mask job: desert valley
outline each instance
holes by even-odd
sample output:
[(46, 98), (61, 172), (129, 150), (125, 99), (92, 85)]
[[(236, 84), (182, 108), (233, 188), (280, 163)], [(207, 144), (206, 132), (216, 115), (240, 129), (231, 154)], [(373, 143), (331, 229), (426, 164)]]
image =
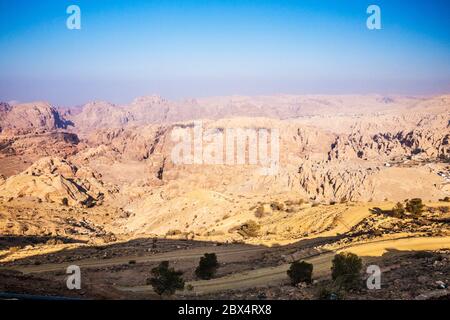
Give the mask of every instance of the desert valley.
[[(0, 292), (80, 298), (121, 299), (159, 299), (148, 281), (150, 271), (164, 261), (183, 273), (185, 288), (174, 293), (176, 298), (273, 299), (310, 299), (327, 298), (326, 290), (344, 299), (436, 299), (449, 297), (450, 263), (450, 95), (427, 97), (365, 95), (321, 95), (231, 96), (170, 101), (156, 95), (138, 98), (126, 106), (94, 101), (79, 107), (57, 107), (45, 102), (0, 103)], [(229, 129), (279, 130), (278, 170), (273, 174), (261, 174), (259, 166), (247, 163), (174, 163), (172, 153), (177, 143), (172, 134), (181, 128), (191, 128), (200, 120), (206, 131), (219, 133)], [(365, 267), (372, 264), (379, 265), (382, 271), (381, 290), (364, 288), (334, 293), (330, 268), (334, 254), (351, 251), (361, 257), (364, 265), (361, 283), (368, 277)], [(313, 283), (292, 286), (286, 273), (291, 263), (300, 259), (313, 264)], [(206, 253), (216, 253), (219, 265), (216, 275), (210, 280), (199, 279), (194, 272), (199, 260)], [(66, 269), (70, 264), (81, 267), (82, 290), (69, 290), (66, 286)], [(250, 151), (251, 143), (243, 148)]]

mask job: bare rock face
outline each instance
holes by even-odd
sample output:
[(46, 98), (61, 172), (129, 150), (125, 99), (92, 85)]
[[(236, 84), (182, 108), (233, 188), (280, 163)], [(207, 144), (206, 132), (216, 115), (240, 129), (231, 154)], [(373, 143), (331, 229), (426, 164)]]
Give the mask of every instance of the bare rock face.
[(299, 181), (300, 187), (305, 190), (310, 199), (314, 200), (343, 202), (357, 200), (367, 200), (371, 198), (374, 192), (372, 183), (369, 178), (373, 173), (372, 169), (368, 170), (368, 168), (361, 165), (357, 165), (349, 166), (344, 160), (336, 163), (330, 163), (326, 161), (314, 162), (307, 162), (301, 164), (299, 171), (300, 177)]
[(429, 159), (448, 158), (450, 154), (450, 147), (449, 142), (450, 136), (448, 127), (433, 129), (417, 129), (407, 132), (402, 131), (395, 133), (379, 133), (371, 136), (361, 133), (353, 133), (347, 136), (339, 136), (333, 144), (332, 149), (329, 154), (329, 159), (339, 159), (343, 160), (356, 159), (376, 159), (380, 161), (402, 160), (409, 158), (420, 157), (424, 159)]
[(3, 131), (7, 130), (14, 134), (24, 134), (34, 132), (41, 132), (54, 130), (62, 128), (66, 128), (68, 124), (65, 120), (61, 118), (57, 110), (49, 104), (44, 102), (35, 102), (37, 103), (20, 104), (13, 107), (3, 106), (0, 112), (4, 114), (0, 118), (2, 130)]
[[(65, 110), (64, 114), (74, 122), (75, 128), (82, 131), (89, 131), (101, 128), (113, 128), (129, 126), (169, 123), (199, 119), (217, 120), (227, 118), (252, 117), (263, 117), (275, 119), (291, 119), (301, 117), (327, 116), (332, 118), (331, 122), (336, 120), (336, 116), (385, 113), (414, 107), (417, 103), (434, 104), (438, 102), (414, 98), (397, 97), (393, 98), (374, 95), (370, 96), (332, 96), (308, 95), (304, 96), (286, 95), (249, 97), (243, 96), (217, 97), (179, 101), (169, 101), (157, 95), (136, 98), (130, 105), (119, 106), (104, 102), (92, 102), (73, 112)], [(330, 126), (330, 119), (325, 123)]]
[(87, 131), (105, 128), (116, 128), (124, 126), (134, 119), (131, 113), (123, 108), (106, 102), (93, 102), (85, 105), (82, 109), (82, 111), (72, 115), (69, 114), (68, 117), (74, 124), (77, 129), (83, 131)]
[(25, 171), (20, 174), (8, 178), (0, 187), (0, 197), (7, 198), (21, 198), (28, 197), (37, 199), (44, 202), (54, 202), (69, 205), (75, 205), (92, 206), (112, 192), (102, 183), (100, 176), (89, 169), (85, 168), (79, 168), (67, 161), (59, 158), (49, 158), (40, 159)]
[(12, 108), (8, 103), (0, 102), (0, 122), (4, 121), (5, 118), (8, 112), (11, 111)]
[[(90, 103), (76, 110), (61, 111), (74, 125), (70, 132), (61, 130), (61, 126), (43, 111), (26, 110), (23, 123), (15, 118), (24, 109), (3, 105), (3, 124), (13, 119), (25, 130), (38, 127), (43, 131), (0, 138), (0, 173), (10, 178), (0, 182), (0, 197), (7, 199), (36, 198), (43, 202), (67, 203), (72, 206), (90, 206), (103, 202), (131, 213), (120, 222), (134, 230), (164, 234), (171, 229), (185, 228), (194, 232), (211, 228), (224, 217), (237, 215), (245, 221), (255, 214), (250, 208), (258, 201), (265, 203), (268, 197), (286, 195), (287, 199), (301, 199), (318, 203), (357, 201), (400, 201), (408, 198), (419, 197), (427, 201), (441, 199), (448, 195), (448, 167), (446, 163), (449, 155), (449, 104), (445, 97), (429, 99), (371, 96), (314, 96), (224, 97), (171, 102), (157, 96), (138, 98), (127, 106), (117, 106), (104, 102)], [(261, 166), (247, 163), (173, 163), (172, 153), (179, 141), (173, 138), (179, 130), (193, 130), (197, 123), (196, 119), (202, 119), (204, 149), (214, 135), (226, 133), (228, 129), (279, 130), (279, 170), (275, 175), (266, 176), (261, 174)], [(13, 162), (25, 166), (14, 172), (4, 172)], [(30, 154), (36, 155), (35, 159), (26, 158)], [(230, 228), (238, 220), (229, 221)], [(120, 195), (114, 186), (120, 186)], [(246, 153), (251, 148), (244, 145)], [(30, 161), (35, 163), (28, 168)]]

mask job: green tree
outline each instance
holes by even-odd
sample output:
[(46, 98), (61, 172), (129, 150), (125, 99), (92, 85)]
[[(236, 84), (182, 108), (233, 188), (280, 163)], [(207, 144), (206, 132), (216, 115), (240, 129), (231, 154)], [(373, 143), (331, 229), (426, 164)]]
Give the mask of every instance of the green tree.
[(201, 279), (208, 280), (212, 278), (216, 272), (219, 265), (216, 254), (214, 253), (207, 253), (204, 255), (205, 256), (200, 258), (200, 261), (198, 266), (195, 271), (196, 276)]
[(356, 255), (352, 253), (341, 253), (334, 256), (332, 263), (332, 269), (331, 267), (332, 275), (332, 279), (338, 284), (342, 287), (346, 289), (351, 289), (357, 287), (360, 280), (360, 275), (362, 267), (362, 260)]
[(170, 296), (174, 294), (178, 290), (183, 290), (185, 285), (184, 281), (182, 277), (183, 272), (175, 271), (174, 268), (169, 268), (169, 261), (163, 261), (156, 267), (151, 270), (152, 277), (147, 281), (153, 288), (156, 293), (161, 296), (166, 295)]
[(303, 282), (308, 283), (308, 284), (312, 282), (312, 279), (313, 265), (304, 261), (298, 262), (300, 261), (296, 261), (291, 264), (291, 265), (287, 273), (291, 281), (291, 284), (295, 286), (296, 285)]

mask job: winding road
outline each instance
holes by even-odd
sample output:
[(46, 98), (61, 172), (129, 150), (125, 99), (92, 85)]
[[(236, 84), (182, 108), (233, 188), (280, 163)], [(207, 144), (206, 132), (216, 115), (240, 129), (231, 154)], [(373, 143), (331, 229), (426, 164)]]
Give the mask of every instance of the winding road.
[[(446, 248), (450, 249), (450, 237), (437, 237), (425, 238), (421, 237), (419, 238), (405, 238), (393, 240), (380, 240), (363, 244), (359, 244), (334, 251), (318, 254), (312, 257), (306, 258), (304, 260), (314, 265), (314, 278), (321, 278), (330, 274), (331, 263), (335, 254), (343, 251), (352, 252), (366, 259), (379, 256), (389, 251), (393, 254), (405, 254), (405, 251), (434, 250)], [(290, 264), (284, 264), (276, 267), (262, 268), (255, 270), (234, 274), (220, 278), (210, 280), (194, 281), (186, 284), (193, 286), (193, 290), (184, 292), (184, 294), (191, 294), (196, 295), (207, 294), (222, 291), (259, 287), (282, 282), (287, 279), (286, 271), (288, 270)], [(136, 287), (118, 287), (118, 290), (136, 292), (149, 292), (153, 291), (151, 286), (138, 286)]]

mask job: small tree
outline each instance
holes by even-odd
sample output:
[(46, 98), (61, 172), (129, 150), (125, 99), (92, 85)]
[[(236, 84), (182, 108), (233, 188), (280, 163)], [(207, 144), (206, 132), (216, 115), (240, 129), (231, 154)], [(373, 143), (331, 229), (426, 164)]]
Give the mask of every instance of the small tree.
[(406, 210), (412, 214), (417, 217), (418, 216), (423, 212), (425, 206), (423, 205), (422, 200), (423, 199), (417, 198), (409, 200), (408, 200), (406, 204)]
[(151, 270), (152, 277), (147, 281), (153, 288), (156, 293), (161, 296), (166, 295), (170, 296), (174, 294), (178, 290), (183, 290), (185, 285), (184, 281), (182, 277), (183, 272), (175, 271), (174, 268), (169, 268), (169, 261), (164, 261), (159, 264), (159, 266)]
[(207, 253), (204, 255), (205, 256), (200, 258), (200, 261), (198, 266), (195, 271), (196, 276), (201, 279), (208, 280), (212, 278), (216, 272), (219, 265), (216, 254), (214, 253)]
[(296, 285), (303, 282), (310, 284), (312, 281), (312, 279), (313, 265), (304, 261), (298, 262), (300, 261), (296, 261), (291, 264), (291, 265), (287, 273), (291, 281), (291, 284), (295, 286)]
[(334, 256), (332, 263), (332, 279), (342, 287), (348, 289), (355, 288), (358, 284), (362, 267), (362, 260), (356, 255), (352, 253), (341, 253)]

